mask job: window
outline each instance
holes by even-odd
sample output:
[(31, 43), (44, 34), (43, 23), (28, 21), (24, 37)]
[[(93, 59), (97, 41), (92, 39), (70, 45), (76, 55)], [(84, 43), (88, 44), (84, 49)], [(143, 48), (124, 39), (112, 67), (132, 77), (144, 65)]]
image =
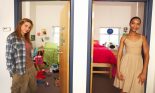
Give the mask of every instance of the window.
[(120, 35), (120, 28), (118, 27), (101, 27), (99, 30), (99, 41), (101, 45), (108, 43), (113, 43), (115, 45), (119, 45)]
[(62, 27), (57, 26), (53, 26), (53, 43), (56, 43), (59, 47), (59, 43), (60, 39), (59, 41), (60, 37), (60, 28)]

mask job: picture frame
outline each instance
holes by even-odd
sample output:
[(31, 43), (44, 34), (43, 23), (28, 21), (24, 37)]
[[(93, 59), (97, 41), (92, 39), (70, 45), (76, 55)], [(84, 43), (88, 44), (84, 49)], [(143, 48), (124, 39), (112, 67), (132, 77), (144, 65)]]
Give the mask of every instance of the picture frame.
[(35, 41), (35, 35), (31, 35), (31, 41)]

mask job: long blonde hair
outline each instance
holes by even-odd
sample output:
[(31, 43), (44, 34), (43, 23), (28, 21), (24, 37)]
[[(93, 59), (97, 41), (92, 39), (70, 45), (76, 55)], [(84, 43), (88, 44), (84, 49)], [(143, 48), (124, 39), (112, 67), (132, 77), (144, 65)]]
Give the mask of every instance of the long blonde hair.
[[(29, 29), (31, 30), (33, 26), (33, 22), (29, 19), (27, 18), (23, 18), (23, 19), (19, 21), (16, 27), (15, 32), (17, 35), (18, 39), (21, 39), (22, 37), (21, 31), (21, 27), (25, 22), (29, 22), (31, 24), (31, 28)], [(29, 32), (25, 34), (25, 40), (29, 42), (30, 44), (30, 31)]]

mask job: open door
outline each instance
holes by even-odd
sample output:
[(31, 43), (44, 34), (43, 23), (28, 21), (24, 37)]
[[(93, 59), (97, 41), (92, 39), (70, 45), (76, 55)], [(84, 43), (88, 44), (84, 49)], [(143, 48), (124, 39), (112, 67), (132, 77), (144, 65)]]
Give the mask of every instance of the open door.
[(60, 25), (62, 28), (62, 30), (60, 32), (60, 50), (59, 54), (60, 58), (59, 56), (60, 60), (60, 93), (68, 93), (69, 91), (69, 40), (70, 28), (69, 30), (70, 26), (69, 24), (70, 20), (70, 6), (68, 5), (70, 5), (68, 2), (62, 10), (60, 17), (61, 17), (60, 20)]
[[(103, 0), (99, 1), (95, 0), (92, 5), (92, 39), (91, 44), (93, 44), (91, 50), (92, 48), (91, 55), (92, 63), (91, 61), (90, 84), (90, 93), (100, 93), (98, 92), (105, 93), (119, 93), (120, 91), (118, 88), (114, 87), (113, 86), (114, 80), (116, 75), (117, 67), (117, 53), (120, 39), (122, 36), (123, 35), (127, 34), (129, 30), (129, 24), (130, 18), (132, 18), (134, 16), (139, 16), (142, 20), (144, 16), (144, 2), (106, 2)], [(141, 30), (137, 33), (142, 33), (143, 29), (142, 27)], [(123, 17), (119, 15), (123, 13), (124, 14)], [(113, 11), (117, 10), (117, 13)], [(106, 11), (106, 15), (105, 13)]]

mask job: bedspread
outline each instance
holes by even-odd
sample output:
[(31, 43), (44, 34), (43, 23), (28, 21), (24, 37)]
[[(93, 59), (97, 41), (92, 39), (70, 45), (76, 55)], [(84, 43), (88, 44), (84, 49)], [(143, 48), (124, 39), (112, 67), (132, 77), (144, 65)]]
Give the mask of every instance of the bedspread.
[(94, 47), (93, 50), (93, 62), (98, 63), (105, 63), (116, 64), (116, 58), (114, 54), (113, 55), (112, 51), (107, 48), (103, 46), (97, 46), (99, 47)]
[(99, 46), (94, 46), (93, 51), (93, 62), (96, 63), (108, 63), (112, 64), (112, 75), (114, 78), (116, 71), (116, 66), (117, 62), (116, 57), (111, 50), (105, 47), (105, 46), (97, 45)]

